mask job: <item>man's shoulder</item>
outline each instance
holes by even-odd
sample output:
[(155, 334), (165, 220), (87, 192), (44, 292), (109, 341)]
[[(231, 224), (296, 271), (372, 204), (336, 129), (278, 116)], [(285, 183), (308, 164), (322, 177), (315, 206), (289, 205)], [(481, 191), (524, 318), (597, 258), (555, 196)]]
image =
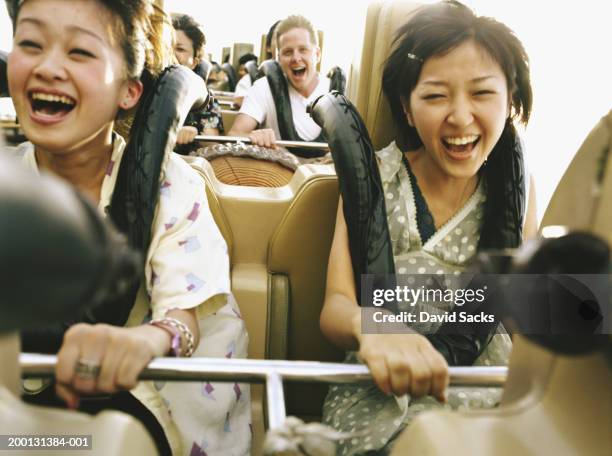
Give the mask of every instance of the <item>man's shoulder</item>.
[(271, 96), (271, 91), (269, 83), (266, 77), (265, 76), (256, 80), (251, 87), (251, 91), (256, 91), (260, 93), (269, 93)]
[(262, 77), (256, 81), (247, 93), (239, 112), (255, 119), (259, 123), (263, 122), (267, 115), (270, 115), (274, 109), (274, 101), (269, 84), (266, 78)]
[(241, 96), (245, 96), (248, 91), (252, 86), (251, 80), (249, 74), (245, 74), (239, 81), (236, 87), (235, 92), (235, 97)]

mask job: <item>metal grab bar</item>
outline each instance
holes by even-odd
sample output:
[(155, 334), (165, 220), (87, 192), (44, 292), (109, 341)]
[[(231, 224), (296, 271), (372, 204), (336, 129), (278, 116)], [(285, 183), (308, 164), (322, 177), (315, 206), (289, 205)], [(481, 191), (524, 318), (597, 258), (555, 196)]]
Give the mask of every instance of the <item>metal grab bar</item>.
[(212, 89), (214, 90), (210, 90), (211, 95), (215, 96), (216, 97), (232, 97), (232, 99), (235, 95), (235, 92), (222, 91), (216, 90)]
[[(297, 148), (319, 150), (329, 150), (328, 143), (318, 142), (295, 141), (281, 140), (277, 140), (276, 145), (288, 148)], [(233, 143), (242, 142), (246, 144), (251, 144), (252, 142), (248, 137), (226, 136), (202, 135), (197, 135), (193, 140), (197, 142), (212, 142)]]
[[(371, 381), (371, 376), (366, 366), (337, 363), (327, 363), (304, 361), (288, 361), (212, 358), (156, 358), (138, 376), (142, 380), (191, 381), (236, 381), (252, 383), (266, 383), (266, 405), (269, 429), (280, 427), (284, 423), (286, 415), (283, 386), (284, 381), (328, 383), (362, 383)], [(507, 376), (507, 367), (449, 367), (450, 385), (471, 386), (503, 386)], [(57, 360), (56, 355), (46, 355), (22, 353), (19, 358), (23, 377), (53, 377)]]
[[(234, 104), (233, 100), (223, 99), (217, 99), (219, 105), (224, 106), (234, 106)], [(234, 111), (237, 112), (239, 111)]]

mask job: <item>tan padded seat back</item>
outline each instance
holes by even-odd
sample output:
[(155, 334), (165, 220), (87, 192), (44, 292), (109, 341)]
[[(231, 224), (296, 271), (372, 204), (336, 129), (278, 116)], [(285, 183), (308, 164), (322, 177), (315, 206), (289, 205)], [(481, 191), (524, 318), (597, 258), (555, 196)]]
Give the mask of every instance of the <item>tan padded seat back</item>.
[(388, 57), (390, 48), (398, 28), (406, 22), (421, 4), (410, 1), (379, 2), (369, 5), (361, 57), (360, 67), (357, 72), (358, 76), (351, 81), (357, 87), (356, 92), (351, 88), (352, 99), (364, 121), (375, 149), (378, 150), (386, 146), (395, 138), (395, 134), (390, 110), (381, 88), (382, 74), (384, 63)]
[(238, 111), (234, 111), (227, 109), (222, 109), (221, 112), (224, 129), (226, 136), (233, 126), (234, 122), (235, 121), (238, 114)]
[[(362, 46), (362, 51), (360, 55), (352, 60), (347, 83), (347, 96), (357, 108), (364, 119), (367, 111), (367, 96), (363, 96), (369, 92), (370, 82), (370, 78), (372, 70), (370, 66), (362, 65), (362, 62), (371, 62), (373, 58), (372, 55), (374, 48), (373, 46)], [(366, 21), (364, 31), (364, 38), (373, 37), (377, 26), (379, 12), (382, 6), (382, 2), (372, 2), (368, 7), (366, 17)]]
[(234, 43), (232, 47), (231, 56), (230, 60), (233, 67), (237, 70), (239, 66), (239, 59), (244, 55), (248, 53), (253, 53), (254, 47), (252, 43)]
[(260, 63), (266, 60), (266, 42), (267, 34), (263, 34), (261, 37), (260, 48), (259, 60), (257, 61)]
[[(321, 176), (308, 182), (299, 190), (271, 239), (268, 251), (268, 270), (270, 274), (269, 321), (268, 330), (267, 357), (274, 359), (331, 361), (340, 361), (344, 353), (327, 342), (319, 328), (319, 317), (324, 299), (327, 265), (333, 234), (338, 201), (338, 185), (336, 176)], [(291, 415), (320, 417), (323, 399), (327, 388), (321, 385), (296, 386), (292, 385), (287, 388), (287, 412)]]
[(245, 157), (236, 157), (227, 155), (212, 159), (210, 162), (219, 181), (229, 185), (249, 186), (260, 187), (281, 187), (288, 184), (294, 174), (293, 171), (277, 163)]
[[(306, 188), (318, 188), (310, 181), (335, 183), (335, 175), (331, 166), (310, 164), (300, 166), (294, 173), (290, 182), (282, 187), (257, 187), (230, 185), (220, 182), (211, 165), (206, 159), (187, 157), (188, 161), (197, 163), (207, 182), (207, 191), (211, 191), (215, 200), (219, 203), (222, 217), (214, 216), (218, 224), (222, 225), (227, 221), (227, 233), (231, 234), (232, 244), (232, 291), (237, 301), (249, 334), (249, 358), (261, 359), (266, 357), (266, 342), (273, 338), (268, 335), (269, 315), (271, 289), (268, 262), (268, 251), (273, 237), (295, 199), (302, 195)], [(260, 454), (264, 432), (264, 426), (262, 396), (262, 385), (251, 385), (251, 406), (253, 422), (253, 437), (252, 454)], [(337, 200), (337, 187), (333, 196), (333, 213)], [(331, 236), (333, 225), (333, 220), (331, 226), (322, 229), (328, 230)], [(211, 201), (211, 209), (215, 205)]]
[(612, 110), (595, 126), (578, 151), (562, 178), (555, 191), (541, 223), (542, 228), (549, 225), (564, 225), (573, 230), (585, 230), (590, 231), (606, 239), (611, 246), (612, 244)]
[(497, 409), (465, 412), (438, 411), (419, 415), (399, 438), (391, 454), (395, 456), (428, 454), (433, 455), (481, 456), (490, 455), (511, 456), (516, 454), (531, 456), (547, 454), (562, 455), (612, 455), (612, 440), (609, 433), (612, 428), (612, 395), (609, 390), (612, 383), (612, 367), (604, 352), (578, 356), (567, 356), (555, 355), (520, 336), (516, 336), (510, 363), (509, 387), (514, 382), (525, 383), (525, 376), (529, 382), (529, 388), (510, 400), (505, 399)]

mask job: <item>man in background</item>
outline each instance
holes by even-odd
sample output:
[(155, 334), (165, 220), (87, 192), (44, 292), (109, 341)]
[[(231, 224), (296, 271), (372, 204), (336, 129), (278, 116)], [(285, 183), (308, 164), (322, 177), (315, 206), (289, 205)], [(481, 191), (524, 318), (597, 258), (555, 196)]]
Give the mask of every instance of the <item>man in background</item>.
[[(321, 78), (317, 70), (317, 66), (321, 55), (316, 32), (311, 22), (303, 16), (293, 15), (280, 22), (276, 29), (274, 42), (278, 52), (278, 61), (287, 80), (292, 119), (297, 135), (304, 141), (318, 140), (321, 135), (321, 129), (306, 112), (306, 107), (319, 96), (328, 92), (328, 83)], [(293, 139), (291, 138), (281, 138), (275, 101), (267, 78), (260, 78), (253, 85), (246, 95), (241, 109), (229, 134), (233, 136), (248, 136), (255, 145), (274, 148), (277, 139)]]

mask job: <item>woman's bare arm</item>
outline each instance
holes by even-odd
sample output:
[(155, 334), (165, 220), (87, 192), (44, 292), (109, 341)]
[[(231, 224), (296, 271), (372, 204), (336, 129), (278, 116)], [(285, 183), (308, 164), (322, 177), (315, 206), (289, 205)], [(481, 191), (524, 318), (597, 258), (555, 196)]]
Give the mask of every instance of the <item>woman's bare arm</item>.
[(361, 332), (361, 310), (357, 303), (348, 239), (348, 233), (342, 210), (342, 202), (340, 200), (329, 262), (325, 300), (320, 319), (321, 330), (328, 339), (335, 344), (346, 349), (359, 349), (359, 356), (368, 367), (377, 386), (385, 393), (401, 395), (408, 392), (416, 397), (428, 394), (435, 396), (441, 401), (445, 401), (445, 390), (448, 385), (448, 366), (444, 358), (423, 335), (399, 333), (395, 334), (369, 334)]

